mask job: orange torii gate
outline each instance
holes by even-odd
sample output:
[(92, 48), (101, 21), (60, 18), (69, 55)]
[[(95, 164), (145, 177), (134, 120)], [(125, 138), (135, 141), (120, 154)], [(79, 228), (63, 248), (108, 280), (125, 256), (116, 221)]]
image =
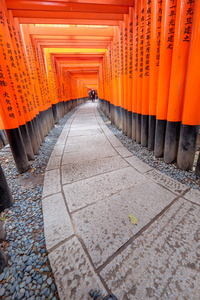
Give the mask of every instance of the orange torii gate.
[[(3, 58), (1, 65), (2, 87), (0, 112), (2, 121), (1, 127), (12, 133), (14, 129), (21, 138), (21, 147), (25, 144), (24, 150), (21, 154), (24, 158), (24, 167), (20, 169), (20, 163), (17, 168), (21, 173), (28, 168), (27, 157), (31, 158), (31, 153), (37, 154), (40, 143), (53, 125), (61, 116), (75, 105), (79, 104), (87, 96), (88, 88), (93, 87), (97, 88), (101, 107), (104, 111), (119, 128), (131, 138), (155, 153), (158, 157), (163, 156), (166, 163), (176, 162), (178, 154), (178, 166), (182, 169), (191, 169), (193, 162), (200, 121), (199, 86), (199, 77), (196, 71), (200, 58), (198, 54), (199, 32), (199, 1), (163, 0), (53, 0), (45, 1), (33, 0), (0, 0), (1, 36), (1, 54)], [(12, 59), (7, 66), (5, 60), (12, 53)], [(8, 112), (7, 100), (12, 111)], [(9, 78), (6, 73), (9, 68)], [(189, 97), (191, 91), (193, 96)], [(4, 97), (5, 92), (8, 97)]]

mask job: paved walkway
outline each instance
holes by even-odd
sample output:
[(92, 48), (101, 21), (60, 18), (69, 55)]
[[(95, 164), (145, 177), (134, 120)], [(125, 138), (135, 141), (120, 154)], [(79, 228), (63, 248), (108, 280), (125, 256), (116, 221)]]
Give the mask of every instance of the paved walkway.
[[(99, 288), (105, 296), (111, 290), (120, 299), (200, 299), (200, 193), (196, 192), (155, 170), (132, 155), (116, 138), (106, 126), (99, 115), (95, 103), (89, 102), (79, 108), (68, 121), (53, 151), (46, 171), (43, 195), (43, 208), (46, 243), (60, 298), (67, 300), (82, 300), (91, 299), (88, 295), (88, 291), (92, 288)], [(129, 213), (138, 219), (138, 225), (132, 224), (129, 219)]]

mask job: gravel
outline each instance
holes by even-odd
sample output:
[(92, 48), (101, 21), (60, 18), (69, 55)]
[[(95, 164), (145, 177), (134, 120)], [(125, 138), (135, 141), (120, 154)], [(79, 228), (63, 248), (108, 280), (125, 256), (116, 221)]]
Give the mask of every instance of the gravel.
[(56, 124), (44, 141), (40, 148), (39, 155), (35, 156), (35, 160), (30, 162), (31, 168), (25, 174), (18, 174), (15, 165), (9, 145), (0, 150), (0, 162), (15, 201), (14, 205), (0, 214), (0, 218), (6, 231), (6, 237), (4, 242), (0, 244), (8, 258), (8, 264), (0, 275), (0, 299), (55, 299), (59, 299), (51, 267), (47, 257), (47, 252), (45, 243), (43, 217), (42, 210), (42, 199), (43, 183), (45, 171), (49, 158), (60, 134), (66, 122), (71, 116), (77, 108), (75, 108), (67, 114)]
[(99, 115), (100, 114), (103, 120), (107, 126), (114, 134), (121, 143), (131, 152), (137, 157), (141, 160), (157, 170), (158, 170), (172, 178), (186, 185), (191, 188), (196, 189), (200, 191), (200, 178), (195, 175), (192, 171), (185, 171), (178, 169), (176, 163), (170, 164), (166, 164), (163, 159), (164, 158), (156, 158), (154, 154), (154, 152), (150, 152), (147, 148), (142, 146), (126, 136), (126, 135), (113, 124), (111, 124), (111, 122), (105, 115), (98, 106)]

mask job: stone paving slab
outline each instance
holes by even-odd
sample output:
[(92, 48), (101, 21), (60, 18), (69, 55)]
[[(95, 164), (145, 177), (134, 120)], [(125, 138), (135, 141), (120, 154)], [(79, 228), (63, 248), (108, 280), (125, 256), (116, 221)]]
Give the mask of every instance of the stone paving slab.
[(88, 294), (91, 288), (95, 287), (96, 289), (100, 289), (104, 297), (107, 294), (100, 280), (92, 268), (89, 260), (82, 248), (80, 242), (74, 237), (53, 251), (49, 255), (51, 265), (55, 278), (60, 300), (91, 300), (91, 298)]
[(96, 135), (93, 135), (79, 136), (77, 141), (77, 137), (68, 136), (67, 143), (81, 144), (84, 143), (95, 142), (104, 144), (105, 143), (103, 142), (108, 140), (104, 134), (100, 133)]
[[(171, 203), (176, 196), (170, 192), (150, 181), (145, 181), (127, 190), (124, 190), (119, 193), (74, 213), (72, 215), (78, 230), (79, 234), (83, 239), (95, 266), (98, 267), (102, 264), (132, 237), (136, 234), (154, 218), (167, 206)], [(137, 217), (138, 221), (137, 225), (132, 224), (129, 219), (129, 213)]]
[(131, 299), (186, 299), (191, 299), (195, 300), (199, 299), (200, 291), (200, 267), (199, 263), (200, 245), (200, 207), (180, 199), (145, 232), (133, 242), (100, 272), (101, 275), (110, 288), (120, 300)]
[(130, 164), (137, 170), (142, 173), (144, 173), (153, 169), (152, 167), (151, 167), (147, 164), (143, 162), (135, 156), (133, 155), (130, 157), (124, 159)]
[(60, 168), (60, 164), (62, 156), (51, 156), (49, 160), (48, 164), (46, 168), (46, 171), (52, 170)]
[(63, 197), (61, 193), (50, 196), (43, 199), (42, 204), (43, 208), (44, 224), (45, 237), (47, 250), (52, 249), (50, 248), (54, 247), (59, 243), (63, 241), (68, 238), (74, 234), (73, 228), (65, 205)]
[(115, 149), (119, 154), (121, 156), (124, 158), (131, 156), (132, 156), (132, 153), (125, 148), (126, 147), (121, 146), (119, 147), (115, 147)]
[(196, 204), (200, 205), (200, 192), (197, 190), (191, 189), (190, 191), (185, 194), (184, 198), (185, 198), (191, 201), (196, 203)]
[(109, 146), (111, 149), (111, 146), (108, 140), (105, 139), (104, 143), (103, 141), (103, 145), (102, 147), (102, 142), (92, 141), (92, 140), (87, 142), (77, 143), (67, 143), (65, 147), (64, 152), (73, 152), (82, 151), (84, 149), (88, 149), (89, 147), (90, 152), (93, 148), (93, 151), (96, 151), (97, 146), (99, 149), (103, 148), (104, 150), (107, 146), (109, 151)]
[(114, 171), (101, 175), (94, 176), (91, 180), (91, 178), (79, 181), (68, 185), (64, 185), (63, 188), (65, 195), (70, 211), (73, 211), (80, 208), (92, 203), (103, 199), (121, 191), (122, 190), (136, 185), (142, 181), (146, 181), (143, 175), (138, 174), (138, 172), (129, 167), (118, 170)]
[(83, 148), (82, 151), (70, 152), (64, 152), (63, 159), (63, 164), (76, 163), (81, 163), (81, 162), (93, 160), (105, 157), (109, 157), (116, 156), (117, 154), (117, 153), (111, 146), (106, 148), (101, 146), (102, 147), (98, 147), (98, 144), (97, 146), (92, 148), (92, 149)]
[(60, 192), (61, 191), (60, 180), (60, 169), (53, 169), (55, 170), (46, 171), (45, 174), (43, 190), (43, 198), (52, 194), (55, 194)]
[(53, 151), (51, 155), (52, 156), (61, 156), (63, 152), (64, 148), (64, 144), (59, 144), (55, 146)]
[(154, 169), (145, 174), (147, 177), (167, 188), (172, 191), (176, 194), (178, 195), (182, 195), (188, 188), (188, 187), (169, 177), (160, 172)]
[(124, 161), (121, 157), (117, 156), (111, 157), (92, 160), (85, 162), (63, 165), (62, 168), (62, 184), (72, 183), (73, 182), (84, 179), (101, 174), (111, 171), (126, 167), (128, 167), (128, 163)]
[(102, 131), (99, 127), (99, 129), (88, 130), (74, 131), (70, 131), (69, 136), (76, 136), (74, 137), (78, 136), (93, 135), (101, 134), (102, 132)]

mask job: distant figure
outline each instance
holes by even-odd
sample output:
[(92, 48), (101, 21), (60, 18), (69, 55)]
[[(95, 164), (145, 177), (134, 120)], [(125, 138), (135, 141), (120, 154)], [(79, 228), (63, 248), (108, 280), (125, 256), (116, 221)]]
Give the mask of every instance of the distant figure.
[(95, 100), (95, 92), (92, 88), (91, 93), (91, 94), (92, 102), (96, 101)]

